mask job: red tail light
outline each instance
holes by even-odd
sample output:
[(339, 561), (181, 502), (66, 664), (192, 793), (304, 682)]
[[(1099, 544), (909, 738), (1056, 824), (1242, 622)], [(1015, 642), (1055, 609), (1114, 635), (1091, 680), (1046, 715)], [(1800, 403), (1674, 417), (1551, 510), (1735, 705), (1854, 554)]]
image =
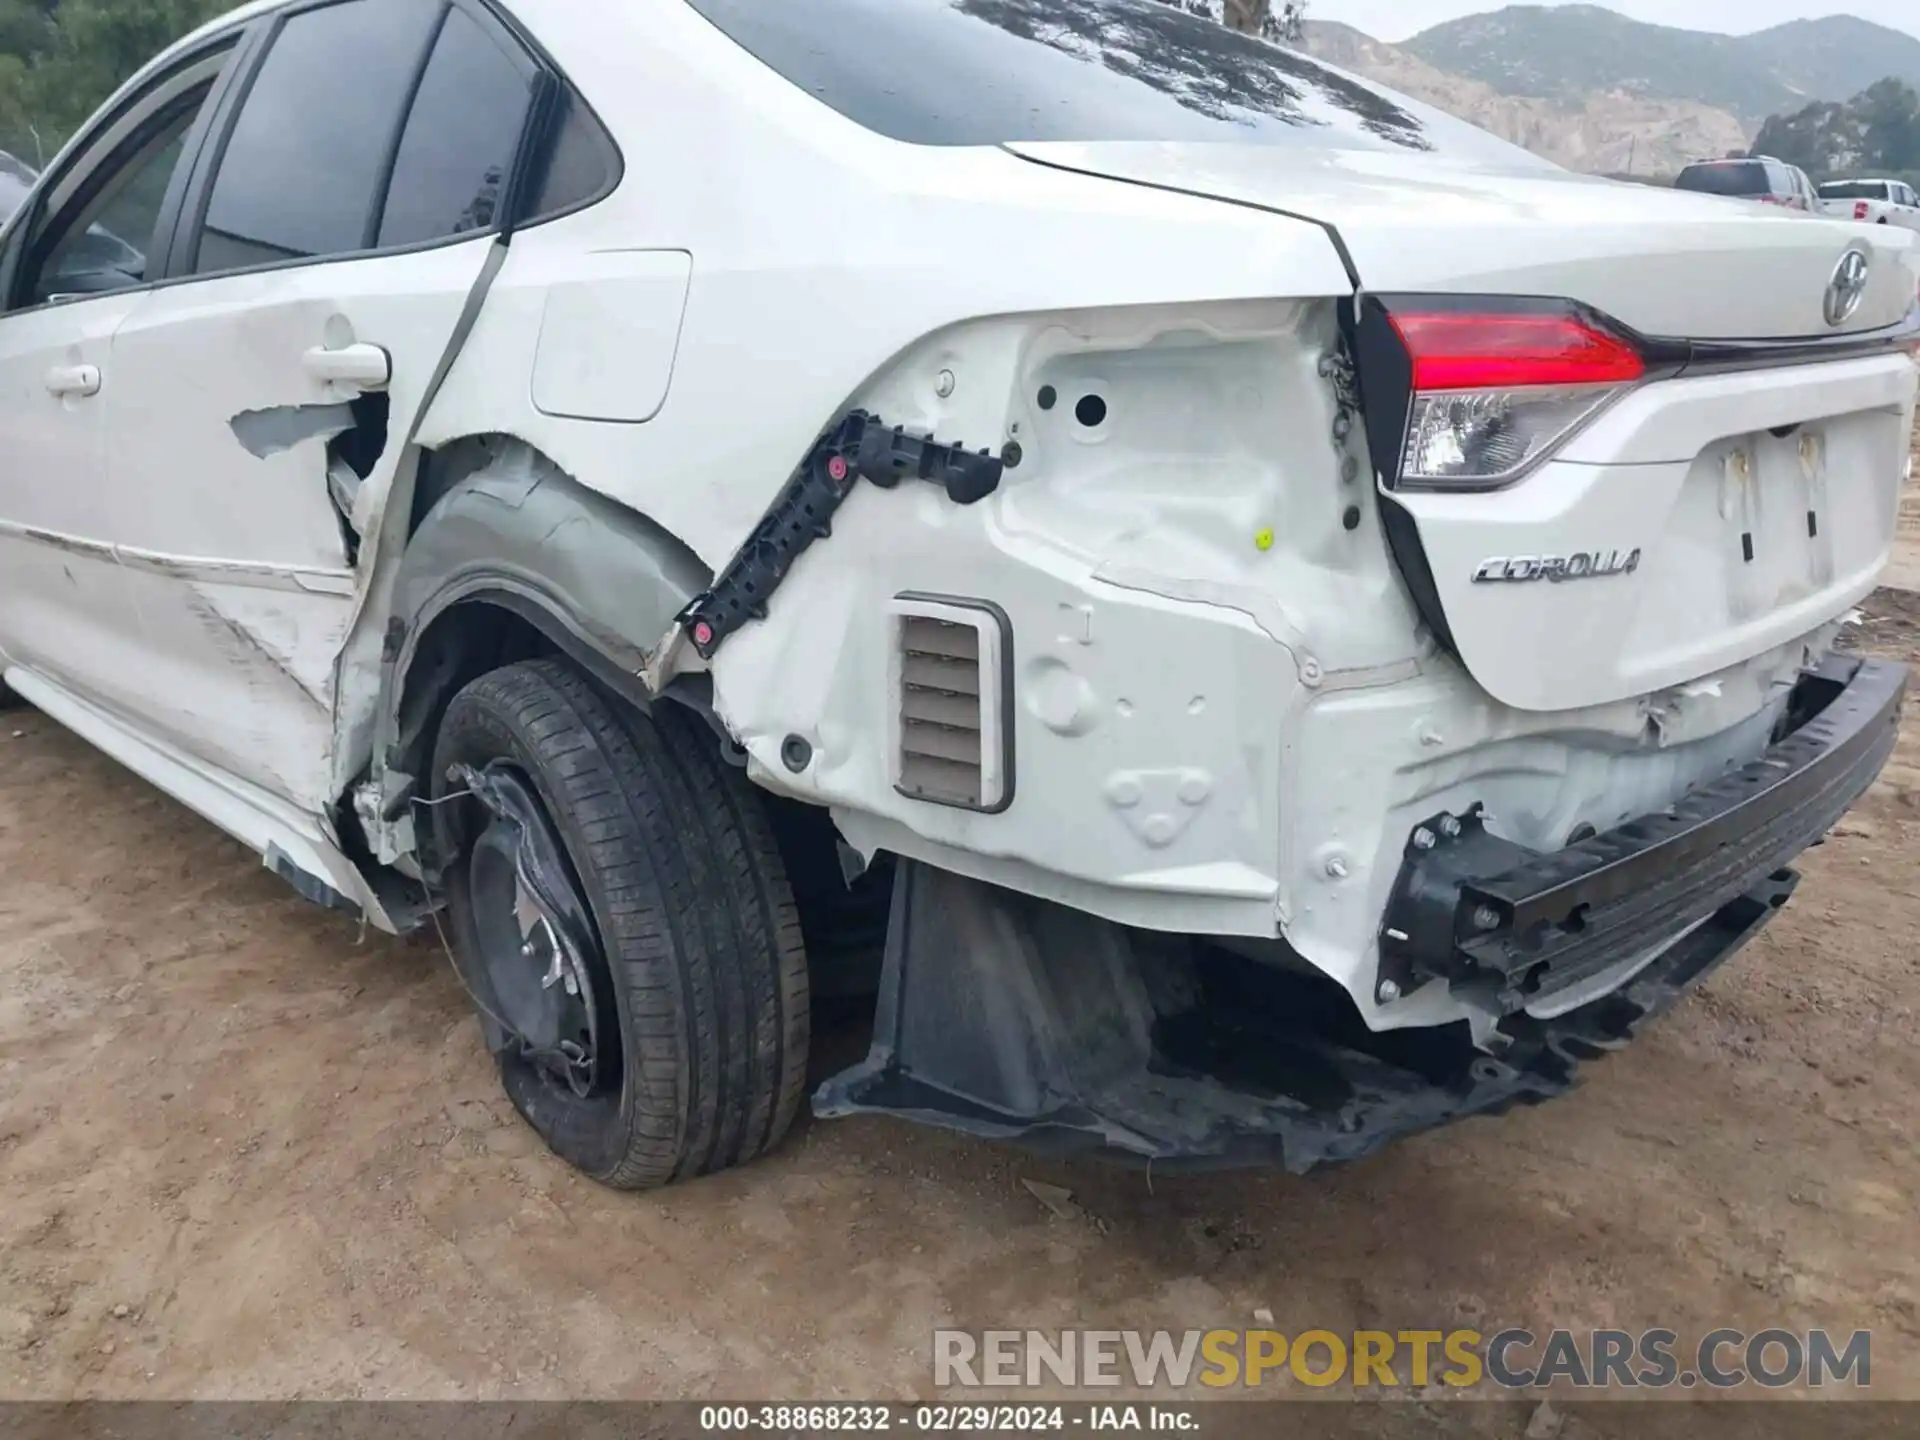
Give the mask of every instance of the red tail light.
[(1403, 297), (1372, 301), (1371, 308), (1403, 360), (1408, 384), (1403, 429), (1393, 438), (1395, 485), (1414, 488), (1489, 489), (1512, 483), (1543, 462), (1620, 395), (1648, 376), (1648, 362), (1635, 339), (1596, 313), (1568, 301), (1515, 299), (1478, 300), (1447, 297)]
[(1861, 200), (1856, 202), (1854, 208), (1854, 219), (1859, 220), (1865, 220), (1869, 218), (1870, 208), (1868, 201)]
[(1413, 389), (1423, 391), (1631, 383), (1644, 377), (1647, 365), (1632, 343), (1572, 313), (1480, 313), (1443, 311), (1431, 313), (1394, 313), (1390, 320), (1413, 361)]

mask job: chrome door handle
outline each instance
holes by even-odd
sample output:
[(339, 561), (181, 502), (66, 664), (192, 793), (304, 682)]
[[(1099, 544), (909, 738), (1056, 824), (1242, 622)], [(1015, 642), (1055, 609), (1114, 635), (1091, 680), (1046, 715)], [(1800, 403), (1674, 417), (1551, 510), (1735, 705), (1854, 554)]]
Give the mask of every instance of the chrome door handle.
[(383, 348), (373, 344), (356, 343), (337, 349), (318, 347), (308, 349), (303, 356), (304, 367), (314, 379), (345, 389), (366, 391), (384, 389), (391, 379), (391, 358)]
[(55, 366), (48, 371), (44, 380), (49, 393), (56, 396), (90, 396), (96, 394), (101, 386), (101, 374), (98, 367), (89, 364), (66, 366)]

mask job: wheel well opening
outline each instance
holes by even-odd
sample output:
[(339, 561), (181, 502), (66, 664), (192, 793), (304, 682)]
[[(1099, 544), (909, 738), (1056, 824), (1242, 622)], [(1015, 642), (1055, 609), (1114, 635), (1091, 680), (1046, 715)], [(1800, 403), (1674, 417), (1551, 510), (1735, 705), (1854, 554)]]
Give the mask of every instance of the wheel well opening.
[[(864, 1039), (872, 1024), (873, 1000), (878, 989), (894, 879), (893, 857), (883, 854), (862, 870), (844, 845), (827, 809), (755, 788), (768, 819), (796, 902), (821, 1017)], [(441, 723), (456, 694), (490, 671), (526, 660), (563, 657), (593, 684), (592, 672), (531, 620), (484, 597), (460, 601), (436, 618), (420, 633), (403, 681), (394, 738), (382, 757), (387, 771), (412, 778), (412, 796), (424, 796), (433, 786), (428, 772)], [(722, 744), (721, 736), (704, 725), (689, 727), (688, 742)], [(421, 831), (419, 862), (430, 873), (437, 864)], [(632, 701), (597, 684), (611, 702), (624, 706)]]
[(465, 480), (494, 464), (518, 442), (507, 434), (482, 433), (463, 437), (421, 454), (411, 496), (408, 535), (411, 540), (437, 504)]
[(404, 680), (395, 739), (383, 760), (388, 770), (420, 778), (429, 762), (436, 732), (448, 705), (461, 689), (488, 672), (516, 662), (560, 653), (559, 648), (538, 627), (512, 611), (482, 599), (458, 603), (433, 620), (419, 638)]

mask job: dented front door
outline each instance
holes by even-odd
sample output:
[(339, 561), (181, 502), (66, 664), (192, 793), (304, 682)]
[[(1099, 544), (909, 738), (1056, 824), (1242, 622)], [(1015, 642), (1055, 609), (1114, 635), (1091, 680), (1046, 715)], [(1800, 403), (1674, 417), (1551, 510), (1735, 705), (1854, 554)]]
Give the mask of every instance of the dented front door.
[(494, 242), (479, 237), (440, 249), (211, 278), (156, 290), (127, 318), (112, 342), (116, 397), (106, 458), (110, 481), (142, 548), (166, 560), (128, 577), (145, 639), (153, 724), (177, 744), (310, 810), (330, 804), (336, 665), (352, 616), (359, 532), (393, 476), (400, 451)]
[(105, 480), (106, 394), (102, 393), (110, 337), (135, 299), (122, 293), (0, 316), (0, 668), (13, 663), (44, 674), (89, 699), (124, 705), (138, 682), (139, 648), (131, 635), (115, 542), (121, 538)]

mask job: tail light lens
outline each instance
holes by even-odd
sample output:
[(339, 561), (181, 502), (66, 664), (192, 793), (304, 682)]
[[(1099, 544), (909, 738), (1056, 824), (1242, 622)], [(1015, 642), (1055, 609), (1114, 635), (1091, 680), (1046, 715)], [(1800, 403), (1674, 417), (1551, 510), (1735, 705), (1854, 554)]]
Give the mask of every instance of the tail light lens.
[(1550, 455), (1617, 398), (1646, 377), (1647, 363), (1636, 343), (1595, 314), (1566, 302), (1504, 302), (1500, 307), (1448, 300), (1430, 308), (1413, 299), (1381, 311), (1404, 356), (1410, 385), (1404, 433), (1397, 448), (1397, 483), (1405, 487), (1486, 489), (1513, 482)]
[(1865, 220), (1869, 218), (1870, 210), (1869, 203), (1863, 200), (1855, 202), (1854, 209), (1854, 219), (1859, 220)]

